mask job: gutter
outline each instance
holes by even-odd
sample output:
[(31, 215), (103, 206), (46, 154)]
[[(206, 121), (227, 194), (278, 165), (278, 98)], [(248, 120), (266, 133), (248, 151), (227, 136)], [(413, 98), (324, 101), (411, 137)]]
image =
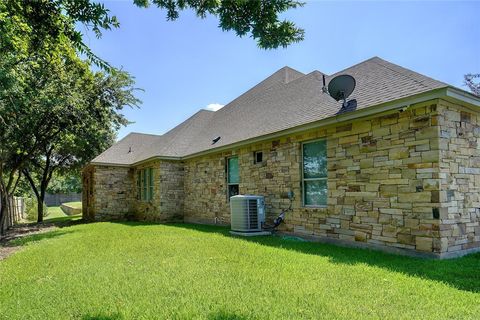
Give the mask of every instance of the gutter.
[(476, 107), (480, 107), (480, 97), (460, 89), (453, 87), (448, 87), (446, 91), (446, 95), (447, 97), (458, 101), (465, 102)]
[(185, 160), (213, 153), (216, 153), (254, 143), (272, 139), (308, 130), (363, 118), (375, 115), (380, 113), (402, 109), (411, 105), (437, 99), (446, 98), (449, 100), (466, 103), (474, 107), (480, 107), (480, 98), (463, 90), (451, 86), (447, 86), (442, 88), (436, 89), (423, 93), (369, 107), (360, 110), (338, 115), (295, 127), (256, 137), (234, 143), (195, 153), (181, 157), (176, 157), (154, 156), (128, 165), (124, 164), (100, 163), (92, 162), (89, 164), (98, 165), (128, 167), (136, 166), (154, 160)]
[(288, 129), (265, 135), (245, 140), (235, 143), (199, 152), (185, 156), (181, 159), (188, 159), (215, 152), (219, 152), (249, 144), (284, 136), (321, 127), (348, 121), (351, 120), (363, 118), (384, 112), (400, 109), (406, 106), (440, 98), (445, 96), (446, 88), (441, 88), (427, 92), (427, 94), (423, 93), (406, 98), (373, 106), (356, 111), (338, 115)]

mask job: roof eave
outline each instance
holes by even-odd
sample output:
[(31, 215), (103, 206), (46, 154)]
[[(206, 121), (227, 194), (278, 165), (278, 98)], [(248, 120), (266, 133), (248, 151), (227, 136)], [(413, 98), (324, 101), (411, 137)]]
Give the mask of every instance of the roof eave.
[(380, 104), (356, 111), (338, 115), (295, 127), (245, 140), (215, 148), (191, 154), (181, 157), (155, 156), (130, 164), (119, 164), (96, 162), (90, 162), (94, 165), (125, 167), (131, 167), (140, 165), (155, 160), (184, 160), (193, 158), (208, 154), (224, 151), (250, 144), (279, 137), (304, 131), (315, 128), (367, 117), (377, 114), (403, 108), (415, 104), (437, 99), (443, 99), (466, 104), (472, 107), (480, 107), (480, 98), (463, 90), (451, 86), (447, 86), (408, 97)]
[(462, 90), (458, 88), (450, 86), (446, 88), (446, 98), (449, 100), (453, 100), (456, 102), (461, 102), (465, 103), (470, 106), (475, 107), (480, 107), (480, 97), (466, 91)]
[(447, 93), (448, 87), (444, 87), (419, 94), (381, 104), (369, 107), (356, 111), (338, 115), (295, 127), (269, 134), (260, 136), (234, 143), (184, 156), (182, 159), (188, 159), (216, 152), (220, 152), (245, 145), (279, 137), (312, 129), (323, 126), (327, 126), (333, 124), (366, 117), (380, 113), (403, 108), (403, 107), (431, 100), (447, 97)]
[(89, 165), (102, 166), (126, 167), (133, 167), (155, 160), (182, 160), (182, 158), (180, 157), (166, 156), (154, 156), (133, 163), (127, 164), (112, 163), (102, 162), (90, 162)]
[(136, 166), (141, 165), (148, 162), (155, 160), (176, 160), (178, 161), (183, 159), (181, 157), (165, 156), (152, 156), (154, 157), (150, 157), (143, 160), (141, 160), (132, 164), (131, 166)]
[(89, 165), (100, 166), (104, 166), (121, 167), (129, 167), (132, 165), (128, 164), (111, 163), (105, 162), (93, 162), (93, 161), (88, 164)]

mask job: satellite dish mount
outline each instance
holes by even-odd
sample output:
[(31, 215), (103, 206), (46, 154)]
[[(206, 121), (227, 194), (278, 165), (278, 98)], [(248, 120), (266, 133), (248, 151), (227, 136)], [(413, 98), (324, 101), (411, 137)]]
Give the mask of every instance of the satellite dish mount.
[[(347, 108), (348, 104), (347, 99), (351, 94), (354, 90), (356, 85), (356, 81), (354, 77), (350, 75), (340, 75), (335, 77), (329, 82), (328, 87), (328, 91), (329, 95), (337, 101), (343, 100), (342, 106)], [(325, 85), (325, 79), (324, 81), (324, 87)]]

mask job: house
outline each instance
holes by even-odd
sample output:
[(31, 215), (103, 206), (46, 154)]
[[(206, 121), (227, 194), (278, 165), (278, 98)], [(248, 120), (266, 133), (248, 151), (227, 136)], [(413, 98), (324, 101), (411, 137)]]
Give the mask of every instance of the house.
[(202, 110), (163, 135), (131, 133), (94, 159), (83, 171), (83, 214), (86, 219), (101, 220), (132, 218), (142, 220), (229, 224), (229, 197), (237, 193), (265, 195), (268, 219), (272, 219), (289, 205), (288, 192), (294, 191), (293, 210), (287, 213), (285, 221), (279, 228), (280, 232), (328, 241), (443, 258), (457, 256), (480, 250), (480, 98), (444, 83), (375, 57), (331, 75), (326, 75), (327, 84), (335, 75), (346, 74), (354, 76), (357, 84), (346, 108), (323, 91), (322, 72), (316, 71), (305, 74), (287, 67), (282, 68), (216, 112)]

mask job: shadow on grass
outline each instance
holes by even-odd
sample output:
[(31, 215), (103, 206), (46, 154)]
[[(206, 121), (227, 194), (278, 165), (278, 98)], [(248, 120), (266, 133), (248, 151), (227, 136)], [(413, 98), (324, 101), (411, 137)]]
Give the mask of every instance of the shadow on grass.
[(60, 217), (50, 218), (47, 217), (45, 220), (45, 223), (59, 224), (62, 225), (65, 223), (80, 223), (82, 219), (82, 215), (80, 214), (81, 215), (76, 215)]
[(24, 246), (32, 242), (40, 241), (42, 240), (55, 238), (67, 234), (74, 232), (75, 231), (70, 230), (56, 229), (55, 230), (44, 232), (37, 233), (17, 238), (10, 240), (7, 244), (6, 242), (5, 246)]
[[(301, 253), (326, 257), (333, 263), (350, 265), (361, 264), (382, 268), (407, 275), (441, 282), (449, 285), (461, 290), (473, 292), (480, 292), (480, 253), (470, 255), (460, 258), (444, 260), (440, 260), (416, 258), (397, 255), (366, 249), (342, 247), (330, 244), (315, 242), (305, 242), (285, 239), (280, 236), (240, 237), (233, 236), (229, 234), (229, 228), (216, 226), (187, 224), (168, 224), (169, 226), (192, 230), (214, 234), (219, 234), (227, 237), (280, 249), (293, 251)], [(140, 222), (142, 223), (128, 222), (124, 222), (125, 225), (135, 226), (142, 225), (152, 225), (152, 223)]]

